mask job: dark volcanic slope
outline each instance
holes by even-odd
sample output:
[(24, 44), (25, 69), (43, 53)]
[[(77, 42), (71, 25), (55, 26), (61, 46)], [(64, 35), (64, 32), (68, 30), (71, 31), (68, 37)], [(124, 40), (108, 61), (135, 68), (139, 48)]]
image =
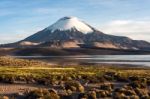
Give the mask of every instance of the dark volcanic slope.
[[(124, 49), (132, 49), (137, 50), (142, 49), (150, 49), (150, 43), (146, 42), (147, 41), (133, 40), (127, 37), (119, 36), (115, 36), (106, 34), (100, 31), (99, 31), (91, 26), (83, 22), (76, 18), (70, 17), (66, 17), (62, 18), (55, 23), (49, 27), (44, 29), (45, 30), (40, 31), (29, 37), (28, 37), (22, 41), (26, 41), (39, 43), (43, 42), (42, 43), (54, 41), (56, 42), (57, 41), (61, 42), (62, 41), (67, 41), (71, 39), (72, 39), (79, 42), (80, 43), (84, 44), (83, 45), (82, 47), (92, 47), (107, 48)], [(85, 31), (90, 31), (87, 33), (83, 32)], [(65, 28), (67, 28), (70, 27), (69, 29), (65, 30)], [(95, 43), (96, 41), (96, 45)]]
[(129, 38), (124, 36), (120, 36), (108, 35), (98, 31), (93, 32), (95, 33), (90, 33), (85, 36), (85, 41), (88, 42), (110, 42), (117, 46), (121, 48), (136, 49), (136, 48), (143, 49), (150, 49), (150, 43), (145, 41), (139, 40), (133, 40)]
[(48, 30), (45, 30), (41, 31), (29, 37), (22, 41), (38, 42), (36, 43), (40, 42), (44, 42), (57, 41), (61, 42), (62, 41), (67, 41), (73, 39), (82, 43), (84, 43), (84, 45), (86, 45), (90, 47), (93, 45), (89, 45), (95, 42), (104, 43), (110, 44), (110, 43), (118, 49), (140, 49), (145, 50), (143, 49), (147, 50), (150, 49), (150, 43), (145, 41), (139, 40), (133, 40), (127, 37), (121, 36), (117, 36), (105, 34), (99, 31), (94, 30), (92, 33), (84, 34), (78, 31), (55, 31), (54, 33), (50, 33), (52, 32)]
[(109, 49), (95, 49), (97, 48), (93, 49), (81, 48), (63, 49), (47, 48), (23, 48), (21, 49), (16, 49), (18, 50), (14, 51), (14, 55), (19, 55), (28, 56), (37, 55), (50, 56), (54, 56), (69, 55), (122, 55), (129, 54), (127, 55), (146, 54), (150, 54), (150, 51), (142, 51), (138, 50), (140, 51), (130, 50), (125, 50)]
[(84, 34), (78, 31), (72, 31), (74, 30), (70, 31), (58, 31), (58, 30), (52, 33), (50, 30), (45, 29), (42, 31), (40, 31), (33, 35), (29, 37), (28, 37), (24, 40), (22, 41), (38, 42), (36, 43), (41, 42), (45, 42), (54, 41), (61, 40), (59, 41), (64, 41), (68, 40), (73, 39), (80, 41), (84, 38)]

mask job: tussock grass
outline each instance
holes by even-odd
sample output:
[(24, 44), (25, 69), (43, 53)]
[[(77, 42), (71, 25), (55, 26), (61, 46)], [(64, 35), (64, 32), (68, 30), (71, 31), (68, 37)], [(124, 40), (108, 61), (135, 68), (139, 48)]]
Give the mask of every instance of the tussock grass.
[(2, 57), (0, 57), (0, 66), (17, 66), (18, 67), (29, 66), (27, 67), (32, 66), (39, 66), (48, 65), (48, 64), (40, 61), (30, 60), (19, 59), (11, 57), (6, 56), (8, 57), (4, 56)]
[[(35, 99), (35, 97), (45, 99), (51, 99), (46, 97), (54, 97), (54, 99), (66, 99), (66, 97), (70, 97), (74, 95), (74, 93), (79, 93), (78, 97), (81, 97), (78, 99), (85, 98), (89, 99), (104, 98), (112, 97), (115, 99), (127, 99), (131, 98), (136, 99), (149, 99), (150, 95), (149, 89), (148, 88), (150, 85), (150, 68), (146, 68), (142, 67), (140, 68), (130, 67), (100, 66), (49, 66), (48, 64), (42, 63), (38, 61), (25, 60), (21, 59), (17, 59), (6, 57), (0, 57), (0, 69), (0, 82), (13, 84), (20, 81), (24, 81), (24, 83), (29, 84), (36, 84), (48, 86), (58, 85), (64, 92), (64, 94), (60, 94), (58, 93), (54, 90), (45, 90), (41, 89), (33, 91), (28, 91), (25, 95), (26, 97)], [(127, 83), (123, 87), (115, 89), (114, 90), (114, 86), (112, 82), (120, 82)], [(101, 86), (97, 86), (93, 89), (89, 87), (87, 91), (86, 86), (87, 88), (89, 83), (92, 84), (102, 84)], [(110, 84), (105, 84), (105, 82), (111, 82)], [(147, 97), (149, 98), (144, 98)]]

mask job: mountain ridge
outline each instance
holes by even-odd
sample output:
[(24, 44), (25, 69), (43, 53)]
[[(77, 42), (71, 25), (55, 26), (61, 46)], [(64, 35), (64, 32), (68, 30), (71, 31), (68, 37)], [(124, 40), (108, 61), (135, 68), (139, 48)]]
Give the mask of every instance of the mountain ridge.
[[(46, 47), (51, 47), (54, 45), (55, 47), (62, 48), (60, 47), (64, 48), (64, 46), (63, 45), (68, 45), (67, 47), (81, 47), (90, 48), (94, 47), (101, 48), (105, 48), (124, 49), (128, 49), (137, 50), (150, 49), (150, 43), (145, 41), (137, 40), (133, 40), (127, 37), (123, 36), (117, 36), (106, 34), (96, 29), (85, 22), (75, 17), (64, 17), (60, 19), (53, 24), (46, 28), (26, 38), (25, 39), (15, 43), (16, 46), (27, 47), (25, 46), (36, 47), (41, 47), (39, 46)], [(74, 46), (70, 45), (68, 44), (72, 44), (76, 46)], [(65, 43), (66, 41), (66, 44), (63, 43)], [(61, 43), (59, 42), (63, 42)], [(62, 45), (60, 44), (64, 44)], [(52, 46), (49, 46), (50, 45)], [(55, 46), (56, 45), (58, 46)]]

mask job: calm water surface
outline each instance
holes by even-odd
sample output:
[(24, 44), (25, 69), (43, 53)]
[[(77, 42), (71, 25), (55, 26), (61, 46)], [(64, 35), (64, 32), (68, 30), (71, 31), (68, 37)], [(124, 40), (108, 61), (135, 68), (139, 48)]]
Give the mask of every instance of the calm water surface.
[(61, 63), (59, 64), (68, 63), (66, 64), (73, 63), (77, 63), (75, 62), (81, 63), (85, 63), (89, 64), (87, 63), (100, 64), (104, 63), (107, 64), (128, 64), (142, 66), (150, 66), (150, 55), (82, 55), (80, 56), (16, 56), (14, 57), (20, 58), (33, 59), (46, 60), (46, 61), (51, 63), (56, 62)]

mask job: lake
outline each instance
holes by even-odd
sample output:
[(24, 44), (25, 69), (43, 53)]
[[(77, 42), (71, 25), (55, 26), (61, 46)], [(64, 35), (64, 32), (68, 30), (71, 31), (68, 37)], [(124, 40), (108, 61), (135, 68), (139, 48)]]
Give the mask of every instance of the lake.
[(124, 64), (129, 65), (146, 66), (150, 66), (150, 55), (80, 55), (76, 56), (14, 56), (18, 58), (29, 59), (34, 59), (46, 61), (50, 63), (57, 64), (65, 65), (65, 64), (69, 65), (74, 64)]

